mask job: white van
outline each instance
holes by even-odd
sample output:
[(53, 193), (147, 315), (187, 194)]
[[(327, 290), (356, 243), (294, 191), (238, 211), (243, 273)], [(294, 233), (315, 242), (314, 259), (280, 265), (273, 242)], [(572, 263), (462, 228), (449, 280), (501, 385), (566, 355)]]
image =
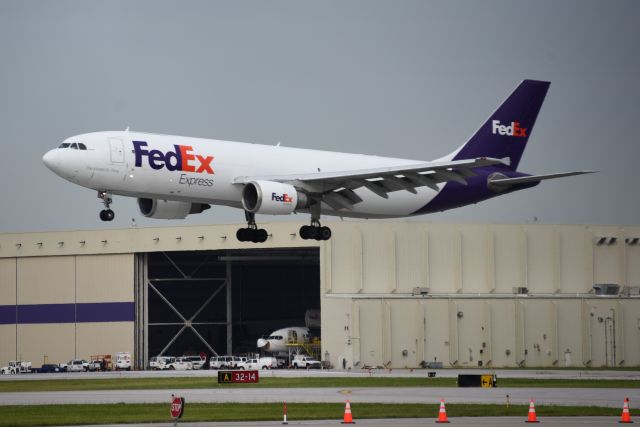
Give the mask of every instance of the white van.
[(257, 359), (249, 359), (245, 365), (245, 369), (250, 370), (265, 370), (270, 369), (277, 368), (277, 360), (272, 357), (265, 357)]
[(197, 370), (202, 369), (205, 364), (207, 358), (203, 359), (199, 356), (183, 356), (182, 359), (189, 361), (192, 363), (192, 369)]
[(209, 362), (209, 369), (224, 369), (235, 368), (236, 364), (234, 360), (234, 356), (230, 356), (212, 356)]
[(116, 358), (115, 369), (118, 370), (131, 370), (131, 356), (129, 352), (119, 352), (116, 354)]
[(169, 364), (173, 363), (175, 361), (175, 357), (167, 356), (156, 356), (158, 357), (153, 357), (150, 359), (149, 366), (152, 370), (164, 370), (168, 369)]

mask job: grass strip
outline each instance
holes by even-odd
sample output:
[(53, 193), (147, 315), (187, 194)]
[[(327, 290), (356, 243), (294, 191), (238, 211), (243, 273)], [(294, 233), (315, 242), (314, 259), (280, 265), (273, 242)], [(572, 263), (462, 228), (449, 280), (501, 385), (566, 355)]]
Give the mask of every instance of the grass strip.
[[(169, 403), (165, 404), (111, 404), (65, 405), (9, 406), (0, 406), (0, 426), (38, 426), (61, 425), (144, 423), (172, 421), (169, 414)], [(282, 404), (271, 403), (233, 404), (196, 403), (192, 404), (187, 402), (182, 422), (229, 421), (273, 421), (282, 420)], [(354, 420), (369, 418), (437, 418), (440, 404), (394, 404), (358, 403), (351, 405)], [(528, 405), (513, 405), (509, 407), (502, 405), (458, 404), (447, 404), (447, 414), (449, 418), (461, 417), (510, 416), (522, 417), (525, 421), (528, 411)], [(288, 421), (327, 419), (343, 420), (344, 403), (287, 403)], [(615, 408), (594, 407), (550, 406), (536, 405), (537, 417), (552, 416), (620, 416), (620, 410)]]
[[(273, 377), (261, 378), (259, 383), (253, 384), (217, 384), (217, 377), (201, 378), (191, 378), (172, 377), (168, 378), (147, 378), (65, 379), (31, 381), (0, 381), (0, 392), (66, 391), (109, 390), (175, 389), (256, 387), (261, 388), (297, 388), (330, 387), (355, 388), (368, 387), (457, 387), (456, 378), (422, 378), (342, 377), (320, 378), (311, 377), (297, 378), (287, 378)], [(521, 387), (566, 388), (640, 388), (640, 381), (628, 380), (597, 380), (587, 379), (583, 380), (545, 379), (498, 378), (498, 388)]]

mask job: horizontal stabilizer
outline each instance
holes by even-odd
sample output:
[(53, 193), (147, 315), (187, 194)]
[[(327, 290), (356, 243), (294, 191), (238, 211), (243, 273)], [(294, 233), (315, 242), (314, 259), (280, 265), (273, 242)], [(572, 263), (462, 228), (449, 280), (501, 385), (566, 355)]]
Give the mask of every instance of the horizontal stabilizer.
[(535, 182), (539, 182), (544, 180), (564, 177), (585, 174), (594, 173), (598, 171), (574, 171), (572, 172), (566, 172), (551, 174), (540, 175), (536, 175), (513, 178), (500, 178), (490, 179), (489, 182), (490, 185), (496, 187), (505, 188), (510, 186), (519, 184)]

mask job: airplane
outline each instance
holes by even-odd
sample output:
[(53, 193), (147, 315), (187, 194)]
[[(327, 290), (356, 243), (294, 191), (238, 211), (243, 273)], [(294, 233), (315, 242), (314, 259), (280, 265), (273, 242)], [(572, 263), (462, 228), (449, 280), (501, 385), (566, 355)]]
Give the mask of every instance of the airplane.
[(308, 342), (310, 337), (310, 329), (307, 327), (287, 327), (271, 332), (267, 337), (259, 338), (257, 341), (257, 348), (269, 353), (282, 355), (287, 353), (289, 349), (288, 344), (301, 343)]
[(311, 214), (310, 225), (303, 225), (299, 231), (301, 239), (328, 240), (331, 236), (331, 229), (320, 224), (321, 215), (358, 218), (398, 218), (443, 211), (475, 203), (535, 186), (544, 180), (595, 172), (579, 171), (534, 175), (516, 171), (550, 84), (545, 81), (523, 80), (468, 141), (452, 153), (430, 162), (423, 161), (285, 147), (175, 136), (129, 131), (94, 132), (70, 137), (43, 156), (43, 163), (56, 174), (73, 183), (95, 190), (105, 207), (100, 213), (100, 219), (111, 222), (115, 214), (110, 208), (113, 195), (136, 197), (141, 214), (148, 218), (183, 219), (188, 215), (200, 213), (216, 204), (244, 209), (247, 227), (238, 229), (236, 235), (238, 241), (259, 243), (267, 241), (268, 233), (256, 225), (255, 214), (284, 215), (301, 212)]

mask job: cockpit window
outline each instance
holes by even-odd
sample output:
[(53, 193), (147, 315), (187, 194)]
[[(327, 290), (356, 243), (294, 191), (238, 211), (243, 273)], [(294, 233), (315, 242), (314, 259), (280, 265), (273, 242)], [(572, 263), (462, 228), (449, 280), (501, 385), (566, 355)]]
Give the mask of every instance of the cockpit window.
[(57, 148), (65, 149), (63, 148), (67, 148), (79, 150), (87, 150), (87, 148), (85, 144), (81, 143), (63, 143)]

